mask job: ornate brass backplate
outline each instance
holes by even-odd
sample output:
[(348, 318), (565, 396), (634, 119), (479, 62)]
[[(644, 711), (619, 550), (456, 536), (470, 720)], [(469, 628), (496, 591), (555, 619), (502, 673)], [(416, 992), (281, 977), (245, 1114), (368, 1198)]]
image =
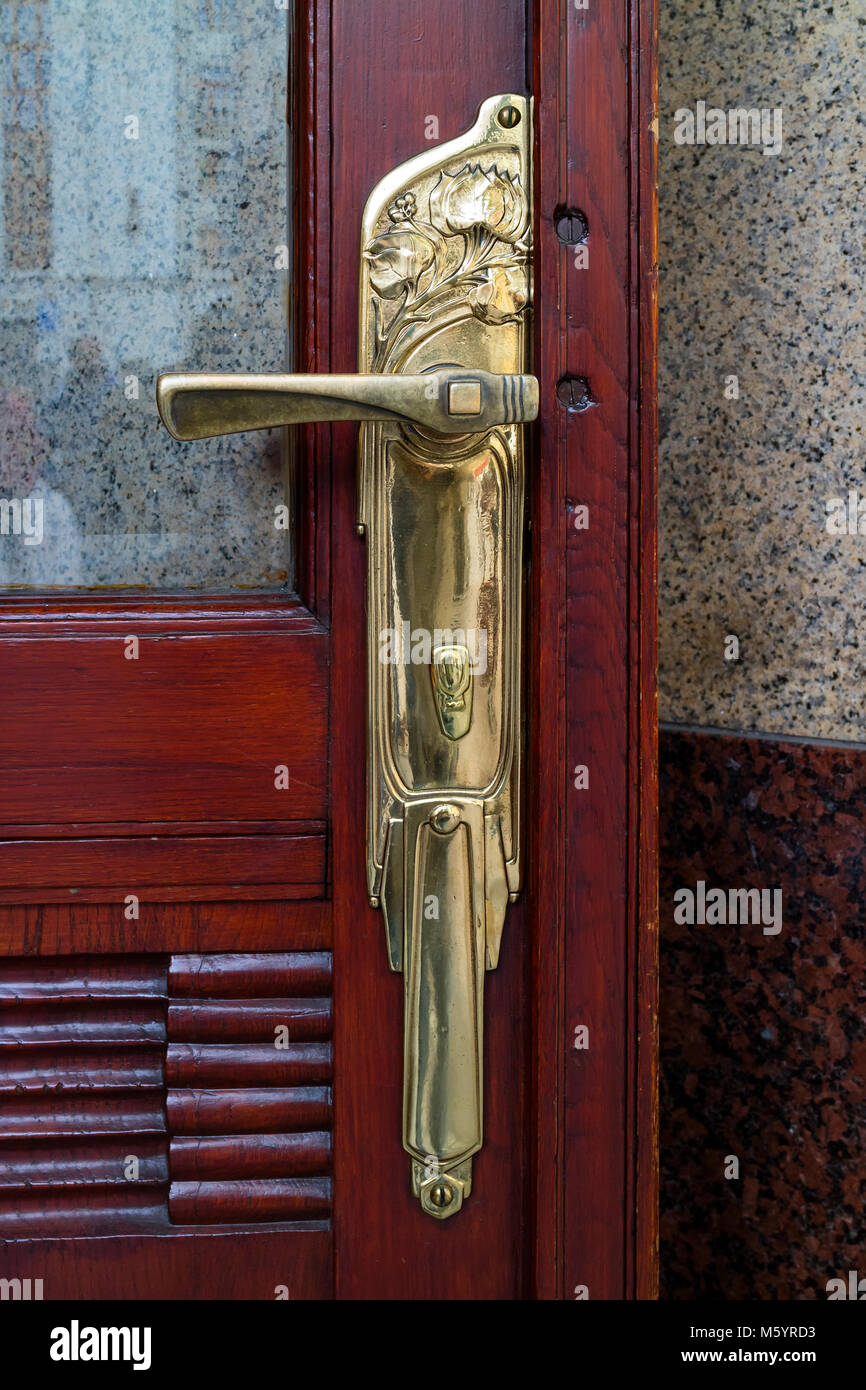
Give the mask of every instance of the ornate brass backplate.
[[(385, 177), (368, 200), (363, 219), (359, 370), (363, 373), (413, 375), (465, 368), (467, 377), (449, 382), (449, 409), (466, 418), (463, 434), (446, 436), (414, 423), (386, 420), (361, 426), (359, 527), (368, 543), (368, 885), (371, 902), (384, 911), (390, 966), (404, 975), (404, 1065), (403, 1144), (412, 1159), (412, 1186), (426, 1212), (441, 1219), (456, 1213), (471, 1190), (472, 1156), (482, 1147), (484, 970), (496, 967), (506, 909), (520, 888), (521, 664), (521, 592), (524, 491), (524, 432), (521, 424), (479, 425), (480, 397), (473, 370), (513, 376), (515, 396), (535, 386), (527, 371), (531, 235), (531, 107), (526, 98), (509, 94), (486, 100), (471, 131), (412, 160)], [(536, 403), (515, 399), (512, 420), (533, 418)]]
[(522, 96), (504, 95), (486, 101), (469, 133), (417, 157), (389, 174), (372, 193), (362, 220), (359, 375), (182, 373), (161, 375), (156, 394), (163, 423), (179, 441), (305, 421), (361, 419), (359, 531), (368, 538), (368, 886), (371, 903), (384, 909), (390, 965), (404, 975), (404, 1065), (403, 1144), (412, 1157), (412, 1185), (425, 1211), (441, 1219), (457, 1213), (471, 1188), (472, 1156), (482, 1147), (483, 973), (497, 964), (506, 907), (520, 889), (521, 615), (524, 473), (523, 423), (538, 414), (538, 382), (527, 373), (531, 232), (531, 104)]

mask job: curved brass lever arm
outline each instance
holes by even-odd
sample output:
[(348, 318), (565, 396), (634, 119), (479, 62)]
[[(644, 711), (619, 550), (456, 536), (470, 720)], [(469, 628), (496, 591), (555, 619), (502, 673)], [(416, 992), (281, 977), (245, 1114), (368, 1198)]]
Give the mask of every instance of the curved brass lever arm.
[(420, 425), (444, 434), (477, 433), (496, 425), (530, 421), (538, 415), (538, 382), (534, 376), (451, 368), (414, 375), (311, 375), (192, 373), (163, 374), (157, 381), (157, 403), (163, 423), (176, 439), (184, 441), (296, 423), (347, 420), (394, 420)]

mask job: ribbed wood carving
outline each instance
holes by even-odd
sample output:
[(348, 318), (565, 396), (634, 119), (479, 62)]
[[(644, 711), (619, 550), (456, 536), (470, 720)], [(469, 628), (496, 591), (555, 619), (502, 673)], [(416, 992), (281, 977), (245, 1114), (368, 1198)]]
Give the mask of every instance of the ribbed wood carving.
[(0, 961), (0, 1236), (20, 1237), (150, 1230), (165, 1223), (168, 1176), (168, 1150), (164, 1103), (165, 1002), (167, 962), (163, 957), (93, 957)]
[(328, 953), (262, 955), (174, 956), (169, 969), (166, 1066), (171, 1220), (177, 1224), (322, 1219), (330, 1213), (331, 962)]
[(328, 952), (214, 956), (54, 958), (0, 961), (0, 1238), (152, 1231), (176, 1225), (320, 1220), (329, 1217), (331, 1194), (331, 961)]

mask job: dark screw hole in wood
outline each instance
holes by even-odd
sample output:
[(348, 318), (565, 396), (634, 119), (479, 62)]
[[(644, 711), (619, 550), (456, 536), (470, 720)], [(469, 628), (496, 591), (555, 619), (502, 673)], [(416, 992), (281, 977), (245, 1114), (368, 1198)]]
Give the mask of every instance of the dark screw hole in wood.
[(586, 242), (589, 232), (589, 226), (588, 221), (584, 213), (578, 209), (567, 207), (558, 207), (554, 213), (554, 222), (557, 235), (563, 244), (576, 245)]
[(588, 380), (584, 377), (568, 375), (561, 378), (556, 387), (557, 398), (562, 406), (570, 412), (583, 412), (597, 403), (592, 393)]

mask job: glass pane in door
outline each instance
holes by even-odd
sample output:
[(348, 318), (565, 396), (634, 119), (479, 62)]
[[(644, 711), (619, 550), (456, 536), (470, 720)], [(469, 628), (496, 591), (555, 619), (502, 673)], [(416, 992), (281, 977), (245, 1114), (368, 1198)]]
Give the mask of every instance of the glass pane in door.
[(128, 587), (170, 590), (276, 589), (291, 584), (292, 558), (287, 460), (281, 431), (177, 445), (159, 423), (154, 398), (156, 374), (163, 370), (282, 370), (285, 365), (287, 284), (286, 131), (287, 9), (265, 0), (4, 0), (2, 7), (2, 104), (0, 134), (0, 588)]

